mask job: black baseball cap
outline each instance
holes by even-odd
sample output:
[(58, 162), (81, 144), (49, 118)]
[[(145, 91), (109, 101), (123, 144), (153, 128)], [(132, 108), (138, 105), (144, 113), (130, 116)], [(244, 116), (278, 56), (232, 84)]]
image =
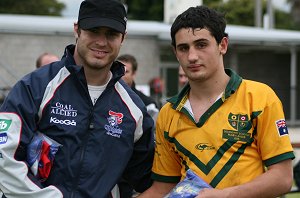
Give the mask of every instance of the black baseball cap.
[(85, 30), (98, 27), (108, 27), (113, 29), (124, 34), (126, 30), (127, 17), (127, 13), (126, 12), (125, 7), (120, 1), (116, 0), (84, 0), (81, 4), (80, 6), (78, 18), (78, 23), (81, 28)]

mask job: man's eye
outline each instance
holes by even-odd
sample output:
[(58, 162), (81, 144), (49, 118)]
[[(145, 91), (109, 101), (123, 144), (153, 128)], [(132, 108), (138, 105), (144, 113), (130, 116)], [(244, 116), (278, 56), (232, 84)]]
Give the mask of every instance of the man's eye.
[(207, 46), (207, 44), (205, 43), (197, 43), (196, 46), (198, 48), (203, 48)]
[(182, 46), (178, 48), (178, 50), (183, 52), (188, 51), (189, 48), (184, 46)]
[(109, 31), (105, 34), (110, 37), (114, 37), (119, 35), (119, 32), (115, 31)]
[(98, 33), (98, 29), (97, 28), (94, 28), (87, 30), (91, 32), (94, 33)]

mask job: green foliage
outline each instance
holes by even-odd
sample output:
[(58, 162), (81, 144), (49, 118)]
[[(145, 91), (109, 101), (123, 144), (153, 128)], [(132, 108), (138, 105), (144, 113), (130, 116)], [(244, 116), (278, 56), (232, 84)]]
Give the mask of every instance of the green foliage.
[(203, 5), (205, 5), (209, 7), (215, 8), (215, 9), (222, 5), (222, 0), (203, 0)]
[(226, 14), (226, 19), (231, 22), (231, 21), (238, 25), (241, 25), (254, 26), (254, 6), (255, 8), (254, 1), (252, 0), (231, 0), (231, 4), (228, 4), (228, 3), (224, 5), (224, 12), (228, 12)]
[[(238, 25), (251, 26), (255, 25), (255, 0), (228, 0), (226, 3), (221, 0), (203, 0), (203, 4), (209, 7), (217, 10), (225, 14), (226, 18), (228, 24)], [(300, 24), (297, 24), (293, 18), (290, 13), (288, 13), (275, 9), (274, 8), (275, 20), (275, 28), (280, 29), (285, 29), (300, 30)], [(263, 0), (262, 5), (262, 13), (266, 13), (267, 1)]]
[(291, 15), (290, 13), (286, 13), (281, 11), (276, 11), (275, 14), (275, 19), (276, 25), (275, 23), (275, 28), (280, 29), (285, 29), (296, 30), (300, 30), (300, 24), (296, 22), (295, 21)]
[(144, 20), (151, 20), (162, 21), (163, 19), (163, 4), (164, 4), (163, 0), (127, 0), (126, 3), (128, 6), (128, 17), (129, 19)]
[(19, 14), (40, 15), (44, 15), (61, 16), (61, 12), (65, 7), (64, 3), (58, 2), (56, 1), (58, 0), (0, 0), (0, 13), (7, 14)]
[(216, 0), (212, 2), (208, 1), (207, 2), (207, 6), (217, 10), (225, 14), (226, 18), (228, 24), (241, 25), (250, 26), (254, 26), (254, 11), (255, 1), (251, 0), (230, 0), (226, 3), (222, 2), (224, 1), (218, 1)]

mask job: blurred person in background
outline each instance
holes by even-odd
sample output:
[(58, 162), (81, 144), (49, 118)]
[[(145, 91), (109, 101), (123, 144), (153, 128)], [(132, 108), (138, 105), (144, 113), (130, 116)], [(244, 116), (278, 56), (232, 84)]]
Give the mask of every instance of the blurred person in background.
[[(140, 97), (146, 106), (147, 110), (147, 111), (151, 116), (153, 119), (155, 123), (156, 121), (157, 115), (159, 110), (158, 109), (155, 100), (150, 97), (146, 95), (142, 92), (136, 89), (135, 79), (136, 79), (137, 72), (138, 68), (138, 64), (136, 58), (132, 55), (128, 54), (124, 54), (120, 56), (116, 59), (125, 65), (125, 74), (122, 78), (125, 82), (125, 83), (129, 85), (134, 92)], [(128, 183), (126, 180), (122, 179), (118, 184), (120, 191), (121, 198), (131, 198), (132, 196), (137, 194), (133, 189)], [(155, 126), (153, 129), (155, 130)]]
[(123, 54), (118, 57), (117, 60), (121, 62), (125, 65), (125, 74), (122, 78), (131, 88), (142, 100), (146, 106), (149, 114), (153, 117), (154, 120), (156, 120), (156, 116), (158, 112), (158, 108), (156, 103), (154, 99), (149, 96), (145, 95), (144, 93), (139, 90), (136, 89), (135, 79), (136, 79), (137, 72), (138, 68), (138, 64), (136, 59), (133, 55), (127, 54)]
[(185, 70), (183, 70), (181, 65), (179, 65), (178, 70), (178, 77), (179, 91), (187, 84), (188, 80), (188, 79), (184, 71)]
[(46, 52), (42, 54), (37, 58), (36, 63), (36, 68), (40, 68), (41, 66), (49, 64), (56, 61), (60, 60), (59, 57), (53, 54)]
[(149, 84), (150, 90), (150, 94), (152, 98), (156, 101), (156, 105), (157, 104), (159, 109), (161, 108), (164, 103), (165, 105), (165, 98), (163, 96), (164, 84), (164, 80), (159, 76), (158, 76), (151, 79), (150, 80), (148, 84)]

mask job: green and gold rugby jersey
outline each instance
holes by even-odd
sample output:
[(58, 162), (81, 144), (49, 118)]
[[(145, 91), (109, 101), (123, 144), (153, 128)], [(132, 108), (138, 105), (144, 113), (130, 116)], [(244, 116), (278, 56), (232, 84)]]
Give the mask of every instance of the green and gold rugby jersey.
[(198, 122), (195, 122), (193, 117), (185, 106), (190, 88), (188, 84), (176, 97), (169, 99), (167, 104), (161, 109), (157, 120), (156, 131), (156, 152), (152, 170), (154, 180), (164, 182), (178, 182), (185, 177), (186, 170), (190, 168), (213, 187), (220, 189), (231, 186), (239, 185), (252, 180), (263, 173), (266, 167), (284, 160), (294, 158), (293, 151), (285, 122), (282, 104), (272, 89), (266, 85), (261, 83), (243, 79), (231, 70), (226, 69), (226, 73), (230, 76), (230, 80), (223, 95), (204, 113)]

